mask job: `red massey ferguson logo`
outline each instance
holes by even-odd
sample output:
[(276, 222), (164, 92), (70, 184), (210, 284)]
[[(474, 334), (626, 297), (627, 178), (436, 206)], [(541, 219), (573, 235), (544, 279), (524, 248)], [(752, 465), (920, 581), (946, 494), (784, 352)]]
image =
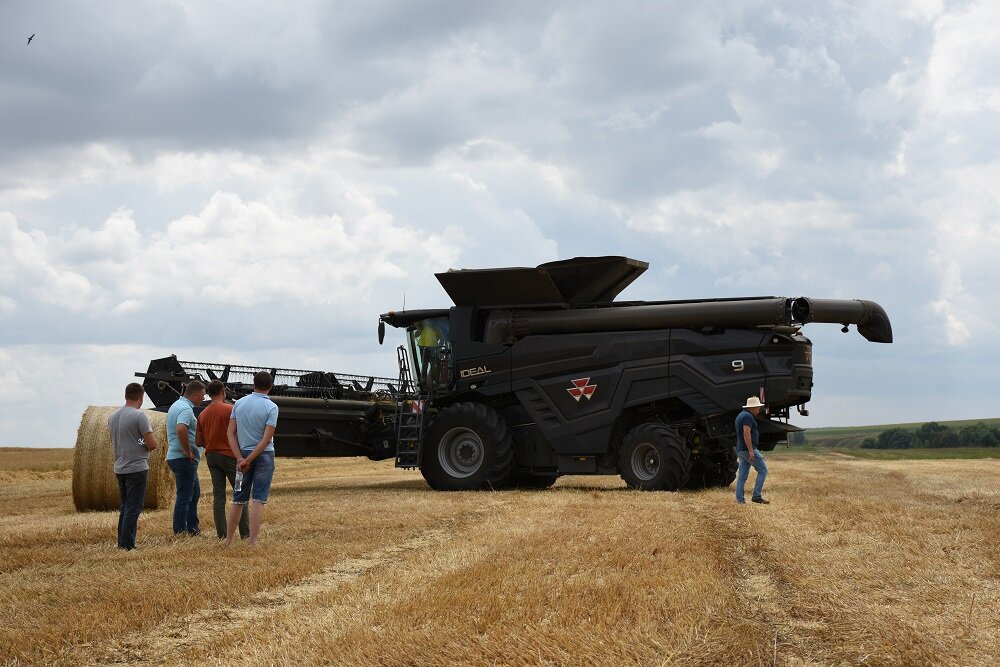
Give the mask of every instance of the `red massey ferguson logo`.
[(578, 403), (583, 397), (591, 399), (597, 388), (597, 384), (589, 384), (590, 380), (590, 376), (586, 378), (576, 379), (571, 381), (574, 386), (566, 390)]

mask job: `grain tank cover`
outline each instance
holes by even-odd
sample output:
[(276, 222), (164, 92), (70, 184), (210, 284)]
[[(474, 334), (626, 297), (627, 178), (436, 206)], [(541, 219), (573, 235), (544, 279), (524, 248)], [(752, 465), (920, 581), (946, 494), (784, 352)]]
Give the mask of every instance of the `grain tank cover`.
[(541, 264), (538, 268), (546, 271), (563, 296), (566, 303), (573, 305), (588, 303), (604, 303), (613, 301), (619, 294), (648, 268), (648, 262), (617, 256), (583, 257)]
[(435, 275), (456, 306), (500, 307), (523, 306), (572, 306), (589, 303), (606, 303), (611, 301), (649, 267), (647, 262), (619, 256), (581, 257), (542, 264), (535, 268), (515, 267), (508, 268), (452, 270)]

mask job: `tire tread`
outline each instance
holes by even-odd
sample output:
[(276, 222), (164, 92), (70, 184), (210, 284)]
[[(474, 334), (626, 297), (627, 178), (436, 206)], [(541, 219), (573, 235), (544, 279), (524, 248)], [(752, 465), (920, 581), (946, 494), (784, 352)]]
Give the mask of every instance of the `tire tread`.
[(474, 426), (483, 442), (489, 467), (487, 471), (480, 471), (471, 478), (452, 478), (441, 469), (437, 460), (438, 443), (429, 438), (423, 444), (420, 469), (423, 476), (430, 486), (436, 490), (458, 490), (499, 489), (506, 486), (512, 472), (514, 461), (513, 438), (505, 422), (496, 410), (489, 406), (476, 402), (460, 402), (446, 406), (436, 415), (428, 426), (427, 433), (432, 435), (439, 423), (454, 420), (470, 428)]

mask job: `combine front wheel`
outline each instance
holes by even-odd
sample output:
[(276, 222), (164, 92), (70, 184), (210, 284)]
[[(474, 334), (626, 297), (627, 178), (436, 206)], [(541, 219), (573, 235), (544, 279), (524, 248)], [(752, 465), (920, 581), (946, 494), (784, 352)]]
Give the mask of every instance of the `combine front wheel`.
[(688, 479), (691, 465), (689, 451), (682, 441), (676, 430), (661, 424), (642, 424), (632, 429), (625, 437), (619, 458), (618, 468), (621, 475), (630, 488), (644, 490), (660, 490), (675, 491), (683, 488)]
[(514, 463), (512, 437), (504, 421), (494, 409), (479, 403), (467, 402), (453, 404), (441, 410), (430, 424), (421, 457), (421, 472), (430, 486), (437, 490), (499, 489), (507, 483)]

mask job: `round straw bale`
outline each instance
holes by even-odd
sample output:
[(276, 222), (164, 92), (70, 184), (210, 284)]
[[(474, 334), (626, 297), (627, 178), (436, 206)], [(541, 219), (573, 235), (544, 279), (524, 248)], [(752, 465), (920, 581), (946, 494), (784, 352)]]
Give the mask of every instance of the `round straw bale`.
[[(108, 417), (120, 406), (89, 406), (83, 415), (78, 433), (74, 454), (72, 489), (74, 502), (77, 511), (96, 510), (116, 510), (121, 506), (117, 479), (114, 473), (114, 452), (108, 427)], [(157, 509), (168, 506), (174, 494), (173, 478), (165, 461), (166, 441), (166, 414), (154, 411), (147, 411), (158, 448), (150, 452), (148, 485), (144, 505), (145, 509)]]

